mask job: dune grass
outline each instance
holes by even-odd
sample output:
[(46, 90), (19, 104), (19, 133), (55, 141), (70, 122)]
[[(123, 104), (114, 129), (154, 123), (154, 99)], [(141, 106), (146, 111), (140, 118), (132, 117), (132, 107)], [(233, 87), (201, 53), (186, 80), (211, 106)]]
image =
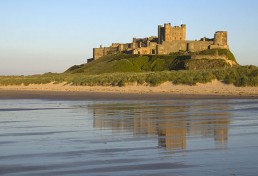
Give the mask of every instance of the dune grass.
[[(79, 86), (93, 86), (97, 85), (106, 86), (124, 86), (129, 83), (146, 84), (152, 86), (156, 86), (167, 81), (173, 82), (175, 84), (179, 84), (194, 85), (197, 83), (206, 83), (211, 81), (215, 79), (219, 80), (227, 84), (233, 84), (236, 86), (258, 86), (258, 67), (254, 66), (237, 66), (230, 68), (213, 69), (205, 70), (180, 70), (176, 71), (174, 70), (170, 71), (166, 70), (165, 71), (145, 72), (117, 72), (113, 73), (93, 74), (79, 73), (75, 74), (67, 73), (63, 73), (59, 74), (49, 73), (41, 75), (23, 76), (0, 76), (0, 85), (23, 85), (35, 84), (60, 83), (65, 83), (74, 85)], [(138, 65), (145, 65), (139, 61)]]

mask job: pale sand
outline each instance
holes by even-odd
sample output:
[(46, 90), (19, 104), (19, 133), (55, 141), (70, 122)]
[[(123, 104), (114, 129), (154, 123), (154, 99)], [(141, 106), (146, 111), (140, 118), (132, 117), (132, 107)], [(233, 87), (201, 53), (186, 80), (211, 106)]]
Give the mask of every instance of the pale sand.
[(13, 92), (18, 91), (27, 91), (34, 92), (32, 91), (43, 92), (57, 92), (61, 95), (62, 93), (63, 95), (71, 93), (75, 94), (76, 93), (86, 93), (89, 95), (90, 93), (94, 94), (98, 93), (124, 94), (151, 94), (170, 95), (181, 96), (179, 95), (186, 96), (192, 96), (192, 95), (196, 97), (201, 96), (222, 96), (249, 97), (258, 98), (258, 87), (236, 87), (233, 85), (227, 85), (219, 81), (215, 80), (210, 83), (202, 84), (198, 83), (198, 84), (194, 86), (182, 85), (175, 85), (169, 82), (164, 83), (156, 87), (154, 87), (143, 85), (138, 85), (134, 84), (123, 87), (101, 86), (74, 86), (62, 84), (52, 84), (54, 83), (37, 85), (33, 84), (28, 86), (20, 85), (22, 86), (0, 86), (0, 92), (9, 91)]

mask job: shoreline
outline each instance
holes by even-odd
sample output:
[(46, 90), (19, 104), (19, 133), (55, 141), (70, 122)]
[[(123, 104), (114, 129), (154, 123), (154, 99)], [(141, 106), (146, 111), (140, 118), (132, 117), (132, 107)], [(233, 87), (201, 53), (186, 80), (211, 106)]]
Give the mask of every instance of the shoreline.
[(198, 84), (194, 86), (184, 85), (175, 85), (169, 82), (164, 83), (156, 87), (152, 87), (144, 85), (139, 85), (133, 84), (123, 87), (101, 86), (74, 86), (62, 84), (52, 84), (54, 83), (37, 85), (33, 84), (28, 86), (20, 85), (22, 86), (0, 86), (0, 99), (42, 99), (65, 100), (159, 100), (182, 99), (258, 99), (258, 87), (236, 87), (233, 85), (227, 85), (220, 82), (216, 80), (209, 83), (203, 84), (198, 83)]
[(169, 100), (192, 99), (246, 99), (258, 99), (258, 96), (236, 95), (212, 95), (204, 94), (200, 95), (194, 94), (175, 94), (153, 93), (129, 93), (107, 92), (74, 92), (52, 91), (41, 91), (19, 90), (16, 91), (12, 90), (0, 90), (0, 100), (15, 99), (31, 99), (54, 100), (77, 100), (84, 101), (82, 100), (89, 101), (100, 101), (123, 100), (160, 100)]

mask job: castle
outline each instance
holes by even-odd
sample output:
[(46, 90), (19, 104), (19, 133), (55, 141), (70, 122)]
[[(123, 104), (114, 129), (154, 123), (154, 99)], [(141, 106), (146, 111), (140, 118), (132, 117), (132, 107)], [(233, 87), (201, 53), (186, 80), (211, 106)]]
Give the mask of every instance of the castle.
[(132, 42), (123, 44), (121, 43), (112, 43), (112, 45), (108, 47), (93, 48), (93, 61), (101, 57), (106, 55), (119, 53), (147, 55), (162, 55), (180, 51), (185, 52), (196, 52), (205, 50), (210, 49), (228, 49), (227, 40), (227, 31), (218, 31), (214, 33), (214, 38), (210, 38), (202, 37), (199, 41), (195, 40), (186, 40), (186, 27), (185, 23), (180, 26), (171, 26), (171, 23), (165, 23), (164, 26), (160, 25), (158, 27), (158, 37), (154, 36), (149, 37), (145, 38), (133, 38)]

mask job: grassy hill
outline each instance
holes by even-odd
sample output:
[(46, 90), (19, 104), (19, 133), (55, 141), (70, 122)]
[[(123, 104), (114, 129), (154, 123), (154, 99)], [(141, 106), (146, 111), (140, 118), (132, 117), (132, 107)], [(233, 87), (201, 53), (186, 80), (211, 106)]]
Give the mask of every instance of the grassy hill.
[[(197, 53), (175, 53), (168, 55), (147, 55), (143, 56), (139, 55), (125, 55), (123, 54), (106, 56), (90, 63), (73, 66), (63, 73), (47, 73), (42, 75), (20, 76), (0, 76), (0, 86), (13, 85), (21, 85), (55, 83), (63, 83), (81, 86), (92, 86), (96, 85), (107, 86), (124, 86), (129, 83), (145, 84), (147, 85), (156, 86), (164, 82), (169, 81), (175, 84), (181, 84), (194, 85), (197, 83), (206, 83), (216, 79), (227, 84), (233, 84), (237, 86), (258, 86), (258, 67), (254, 66), (242, 66), (238, 65), (232, 53), (227, 50), (219, 50), (218, 53), (214, 50), (208, 50)], [(236, 63), (232, 68), (230, 62)], [(214, 59), (214, 56), (218, 56), (218, 59)]]
[[(173, 53), (169, 55), (128, 55), (124, 54), (110, 55), (105, 56), (95, 61), (85, 64), (72, 66), (64, 73), (76, 73), (99, 74), (103, 73), (126, 72), (147, 72), (151, 71), (182, 70), (191, 70), (225, 68), (232, 67), (228, 62), (229, 61), (236, 63), (236, 61), (234, 56), (229, 50), (222, 49), (218, 50), (208, 50), (200, 52), (192, 53)], [(204, 58), (198, 59), (193, 59), (192, 60), (193, 56), (201, 56)], [(214, 56), (218, 51), (216, 59), (209, 59), (210, 56)], [(221, 55), (226, 57), (226, 59), (222, 59)]]

